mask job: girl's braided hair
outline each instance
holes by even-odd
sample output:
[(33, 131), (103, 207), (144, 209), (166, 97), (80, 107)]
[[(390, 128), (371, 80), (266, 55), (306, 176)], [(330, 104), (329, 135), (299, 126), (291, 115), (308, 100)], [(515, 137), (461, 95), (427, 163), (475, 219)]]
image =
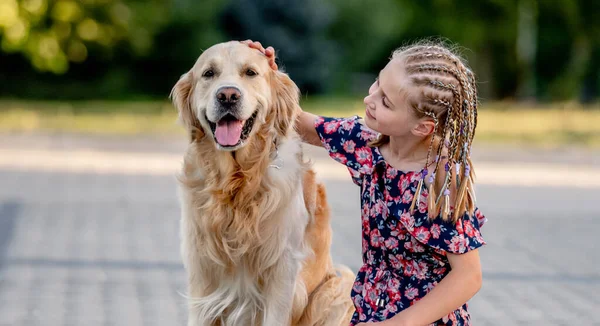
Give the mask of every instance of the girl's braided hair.
[[(467, 211), (473, 214), (475, 208), (474, 171), (470, 158), (470, 151), (477, 123), (477, 111), (478, 103), (475, 76), (458, 54), (442, 42), (426, 41), (398, 49), (393, 52), (391, 59), (402, 59), (407, 73), (415, 89), (409, 92), (408, 103), (415, 111), (418, 118), (429, 116), (435, 123), (435, 130), (430, 145), (425, 167), (421, 173), (421, 177), (411, 207), (411, 211), (419, 206), (422, 188), (427, 184), (428, 210), (430, 218), (434, 218), (441, 212), (443, 220), (451, 218), (454, 222)], [(455, 187), (454, 215), (450, 213), (450, 188)], [(379, 146), (389, 141), (389, 137), (383, 135), (371, 145)], [(431, 162), (435, 164), (432, 173), (427, 172)], [(431, 160), (434, 149), (436, 154), (435, 159)], [(443, 154), (448, 155), (446, 160), (441, 159)], [(429, 175), (427, 183), (424, 178)]]

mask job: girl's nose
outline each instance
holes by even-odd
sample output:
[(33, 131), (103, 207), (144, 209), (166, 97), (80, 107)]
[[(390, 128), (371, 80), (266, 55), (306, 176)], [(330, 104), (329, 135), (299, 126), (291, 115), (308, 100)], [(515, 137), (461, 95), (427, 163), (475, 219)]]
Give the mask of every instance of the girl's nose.
[(366, 105), (372, 108), (372, 105), (373, 103), (371, 94), (370, 94), (366, 96), (363, 101), (365, 105)]
[(375, 81), (370, 87), (368, 91), (368, 95), (365, 97), (363, 101), (365, 105), (368, 105), (373, 102), (371, 97), (375, 92), (377, 85), (377, 81)]

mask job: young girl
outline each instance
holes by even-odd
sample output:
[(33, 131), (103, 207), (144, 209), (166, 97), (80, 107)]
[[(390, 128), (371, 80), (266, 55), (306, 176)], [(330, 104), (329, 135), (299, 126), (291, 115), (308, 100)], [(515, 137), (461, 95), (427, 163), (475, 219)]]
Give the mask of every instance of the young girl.
[[(478, 248), (485, 244), (479, 230), (486, 219), (476, 207), (473, 167), (470, 160), (470, 151), (477, 121), (477, 93), (474, 75), (460, 58), (442, 44), (421, 43), (396, 50), (364, 98), (365, 108), (365, 122), (357, 118), (326, 118), (303, 112), (298, 120), (297, 129), (305, 142), (326, 148), (333, 159), (347, 166), (353, 181), (361, 187), (363, 264), (359, 271), (351, 294), (355, 307), (351, 325), (453, 325), (471, 325), (466, 303), (481, 287), (481, 271)], [(264, 49), (259, 42), (245, 41), (249, 46), (258, 49), (268, 57), (272, 68), (277, 70), (273, 48)]]

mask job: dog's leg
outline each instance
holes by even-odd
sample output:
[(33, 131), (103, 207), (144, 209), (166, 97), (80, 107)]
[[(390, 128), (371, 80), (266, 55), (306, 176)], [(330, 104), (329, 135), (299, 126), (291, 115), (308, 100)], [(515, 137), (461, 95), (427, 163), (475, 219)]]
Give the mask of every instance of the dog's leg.
[(198, 316), (197, 312), (192, 308), (190, 307), (188, 310), (188, 321), (187, 325), (190, 326), (201, 326), (199, 323)]
[(265, 290), (266, 306), (263, 322), (263, 326), (272, 325), (290, 325), (291, 319), (295, 284), (300, 267), (300, 262), (295, 259), (293, 254), (289, 252), (285, 254), (282, 262), (274, 266), (270, 273), (272, 277), (266, 278), (267, 282)]
[(292, 311), (292, 325), (297, 325), (304, 312), (305, 308), (307, 307), (309, 300), (304, 280), (300, 277), (298, 277), (295, 284)]
[(306, 291), (310, 294), (323, 280), (329, 271), (333, 268), (332, 259), (330, 255), (330, 250), (332, 239), (332, 230), (330, 224), (330, 209), (327, 202), (325, 187), (323, 183), (316, 183), (313, 172), (312, 174), (307, 173), (304, 178), (305, 198), (307, 198), (306, 189), (308, 188), (313, 191), (312, 207), (306, 207), (313, 215), (312, 222), (307, 227), (304, 237), (304, 242), (311, 250), (313, 254), (306, 258), (301, 272), (301, 276), (306, 286)]
[(215, 273), (203, 271), (203, 265), (199, 254), (198, 239), (201, 233), (197, 228), (197, 224), (192, 221), (197, 218), (193, 205), (194, 202), (187, 188), (181, 186), (179, 196), (180, 196), (182, 213), (180, 221), (180, 252), (185, 270), (187, 275), (188, 285), (187, 293), (188, 315), (187, 326), (207, 326), (215, 324), (210, 321), (208, 314), (202, 312), (207, 310), (207, 303), (197, 300), (205, 297), (204, 291), (208, 289), (206, 282), (210, 285), (211, 279), (201, 276), (206, 274), (210, 275)]

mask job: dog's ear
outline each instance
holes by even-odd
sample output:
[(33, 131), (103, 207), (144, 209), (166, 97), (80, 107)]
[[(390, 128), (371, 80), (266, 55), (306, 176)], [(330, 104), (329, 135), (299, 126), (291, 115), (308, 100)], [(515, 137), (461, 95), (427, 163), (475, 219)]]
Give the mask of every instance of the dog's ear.
[(295, 83), (291, 80), (287, 74), (279, 71), (273, 71), (273, 75), (271, 79), (272, 99), (273, 107), (271, 111), (274, 118), (274, 125), (279, 135), (283, 136), (287, 135), (295, 123), (295, 121), (300, 112), (299, 99), (300, 92)]
[(172, 89), (170, 96), (174, 106), (178, 110), (179, 118), (179, 122), (190, 132), (192, 141), (204, 137), (204, 132), (191, 106), (191, 97), (193, 90), (193, 79), (192, 70), (182, 75), (182, 76)]

